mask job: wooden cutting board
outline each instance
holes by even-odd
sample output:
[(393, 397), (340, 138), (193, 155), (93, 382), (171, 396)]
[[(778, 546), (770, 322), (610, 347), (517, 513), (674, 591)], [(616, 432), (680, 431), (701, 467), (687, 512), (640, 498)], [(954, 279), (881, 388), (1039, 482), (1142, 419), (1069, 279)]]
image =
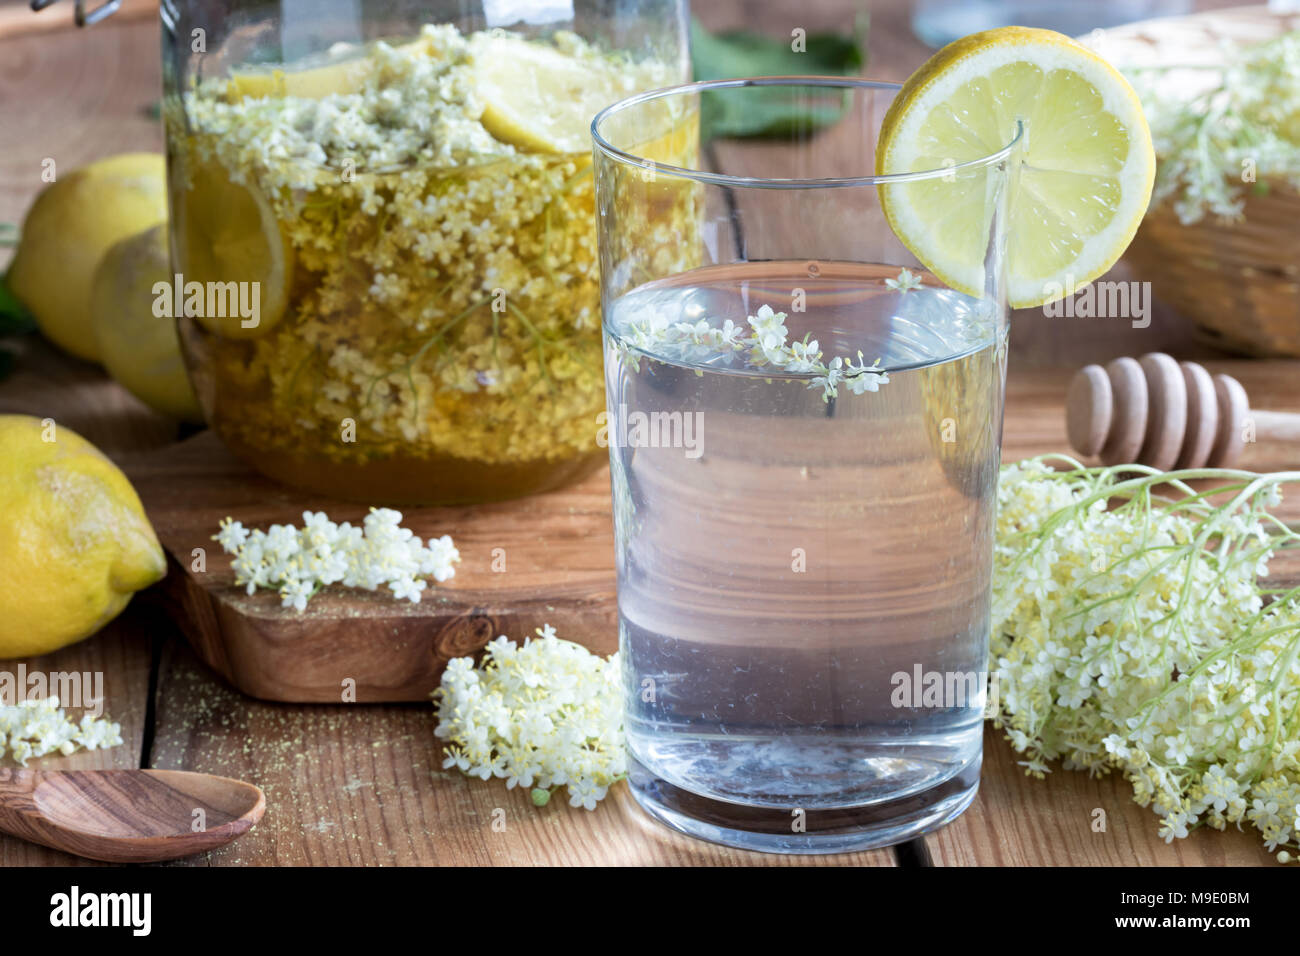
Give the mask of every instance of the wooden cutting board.
[(613, 534), (607, 469), (560, 492), (486, 506), (406, 509), (402, 523), (423, 538), (451, 533), (462, 557), (454, 578), (441, 585), (431, 584), (418, 604), (393, 599), (388, 593), (330, 587), (312, 599), (304, 613), (282, 608), (276, 593), (262, 590), (250, 596), (235, 584), (229, 558), (212, 538), (223, 515), (262, 530), (274, 523), (301, 524), (303, 510), (325, 511), (333, 521), (359, 524), (368, 512), (366, 506), (295, 492), (260, 476), (229, 453), (209, 431), (176, 445), (123, 462), (169, 557), (169, 575), (157, 590), (177, 624), (201, 658), (243, 692), (263, 699), (293, 702), (426, 701), (449, 658), (475, 653), (499, 634), (521, 641), (547, 622), (560, 634), (606, 656), (617, 649)]

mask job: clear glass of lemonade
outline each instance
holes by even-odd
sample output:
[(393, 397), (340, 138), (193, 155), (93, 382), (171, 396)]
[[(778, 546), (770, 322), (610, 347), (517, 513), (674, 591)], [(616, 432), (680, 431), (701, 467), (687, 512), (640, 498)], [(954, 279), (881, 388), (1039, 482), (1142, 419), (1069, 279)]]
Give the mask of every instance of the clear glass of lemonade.
[[(958, 165), (937, 155), (932, 172), (872, 177), (876, 132), (898, 87), (854, 79), (778, 78), (694, 84), (633, 96), (600, 113), (593, 124), (607, 404), (603, 435), (611, 460), (630, 783), (637, 800), (654, 818), (696, 837), (749, 849), (801, 853), (866, 849), (908, 839), (954, 819), (974, 798), (980, 773), (996, 481), (1000, 450), (1007, 328), (1003, 232), (1018, 132), (996, 154)], [(896, 238), (889, 216), (902, 189), (983, 199), (979, 235), (942, 237), (986, 248), (983, 265), (956, 289), (933, 276)], [(709, 126), (739, 115), (765, 128), (761, 139), (707, 138)], [(667, 159), (697, 139), (706, 138), (688, 166)]]

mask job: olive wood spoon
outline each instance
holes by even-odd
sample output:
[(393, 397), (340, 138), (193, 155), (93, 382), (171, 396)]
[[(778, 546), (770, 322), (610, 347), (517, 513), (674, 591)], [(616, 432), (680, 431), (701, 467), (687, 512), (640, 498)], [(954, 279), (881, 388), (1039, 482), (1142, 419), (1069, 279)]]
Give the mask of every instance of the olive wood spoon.
[(1203, 366), (1189, 362), (1180, 363), (1164, 353), (1150, 353), (1139, 359), (1117, 358), (1104, 367), (1090, 364), (1076, 373), (1067, 390), (1066, 405), (1067, 433), (1071, 446), (1083, 456), (1098, 455), (1105, 465), (1140, 463), (1159, 470), (1234, 466), (1245, 446), (1247, 422), (1254, 428), (1254, 438), (1300, 443), (1300, 414), (1251, 410), (1245, 390), (1236, 379), (1223, 374), (1211, 375)]
[(200, 773), (163, 770), (125, 770), (47, 771), (19, 768), (0, 768), (0, 832), (76, 855), (100, 861), (134, 863), (176, 859), (220, 847), (249, 830), (264, 814), (266, 800), (260, 788), (237, 780)]

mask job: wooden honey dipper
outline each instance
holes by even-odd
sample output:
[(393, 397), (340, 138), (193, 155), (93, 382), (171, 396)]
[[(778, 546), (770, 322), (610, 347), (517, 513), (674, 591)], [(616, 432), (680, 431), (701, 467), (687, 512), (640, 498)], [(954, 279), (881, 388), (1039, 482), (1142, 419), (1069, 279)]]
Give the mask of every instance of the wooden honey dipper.
[(1150, 353), (1137, 360), (1127, 357), (1116, 358), (1105, 366), (1087, 365), (1074, 375), (1066, 394), (1067, 436), (1072, 447), (1083, 456), (1099, 455), (1105, 465), (1137, 462), (1161, 470), (1207, 467), (1233, 467), (1245, 446), (1245, 423), (1252, 420), (1256, 437), (1300, 443), (1300, 414), (1251, 410), (1245, 390), (1237, 380), (1224, 374), (1211, 375), (1201, 364), (1177, 361), (1165, 353)]

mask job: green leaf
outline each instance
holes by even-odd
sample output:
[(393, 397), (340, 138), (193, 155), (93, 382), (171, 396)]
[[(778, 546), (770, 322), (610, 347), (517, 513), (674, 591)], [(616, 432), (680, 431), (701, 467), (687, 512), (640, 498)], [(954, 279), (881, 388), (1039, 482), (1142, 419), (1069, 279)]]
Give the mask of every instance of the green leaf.
[[(806, 75), (854, 75), (865, 65), (863, 35), (849, 37), (829, 33), (808, 35), (796, 51), (794, 38), (774, 38), (741, 31), (711, 34), (694, 18), (691, 25), (692, 65), (696, 81), (755, 76)], [(828, 90), (826, 98), (811, 103), (806, 90), (796, 93), (787, 87), (744, 91), (717, 91), (704, 96), (702, 103), (702, 132), (704, 137), (770, 137), (803, 135), (839, 120), (847, 106), (847, 95)], [(859, 34), (865, 34), (865, 20), (859, 24)]]
[(14, 369), (16, 362), (16, 357), (14, 353), (5, 349), (0, 349), (0, 381), (3, 381)]
[(23, 334), (36, 330), (35, 320), (30, 312), (8, 288), (3, 279), (0, 277), (0, 336)]

